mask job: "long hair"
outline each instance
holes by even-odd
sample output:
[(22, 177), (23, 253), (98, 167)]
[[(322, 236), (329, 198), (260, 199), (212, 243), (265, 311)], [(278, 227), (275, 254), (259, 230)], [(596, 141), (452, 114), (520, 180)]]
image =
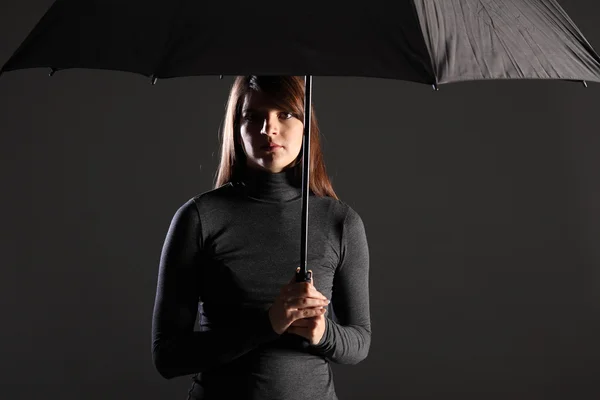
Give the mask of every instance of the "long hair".
[[(304, 100), (305, 90), (304, 77), (294, 76), (253, 76), (238, 76), (233, 83), (228, 100), (221, 135), (222, 141), (221, 156), (214, 185), (215, 189), (240, 178), (247, 167), (245, 154), (241, 143), (240, 122), (241, 112), (245, 96), (252, 90), (266, 94), (277, 108), (293, 111), (304, 122)], [(314, 109), (311, 103), (310, 160), (309, 188), (316, 196), (323, 197), (327, 196), (339, 200), (333, 189), (330, 179), (327, 173), (321, 149), (320, 134)], [(292, 169), (291, 177), (295, 186), (301, 187), (303, 158), (301, 150), (299, 155), (288, 168)]]

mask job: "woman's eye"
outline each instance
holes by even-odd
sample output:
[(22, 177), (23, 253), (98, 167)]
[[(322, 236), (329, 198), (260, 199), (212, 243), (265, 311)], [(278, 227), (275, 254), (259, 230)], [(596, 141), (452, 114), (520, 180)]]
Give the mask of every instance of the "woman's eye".
[[(289, 119), (295, 116), (294, 115), (292, 112), (282, 112), (281, 114), (280, 112), (280, 117), (284, 119)], [(252, 121), (254, 120), (254, 116), (251, 114), (247, 114), (243, 116), (243, 120), (248, 121)]]

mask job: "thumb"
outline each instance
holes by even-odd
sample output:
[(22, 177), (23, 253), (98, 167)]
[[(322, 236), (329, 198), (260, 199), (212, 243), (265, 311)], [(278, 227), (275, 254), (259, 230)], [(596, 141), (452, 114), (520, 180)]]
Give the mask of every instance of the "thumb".
[[(290, 282), (291, 283), (296, 283), (296, 274), (300, 271), (300, 267), (298, 267), (295, 272), (295, 273)], [(310, 283), (313, 284), (313, 275), (312, 270), (309, 269), (307, 272), (308, 272), (311, 278), (310, 279)]]
[(300, 271), (300, 267), (298, 267), (295, 272), (291, 280), (290, 279), (290, 283), (295, 283), (296, 281), (296, 274)]

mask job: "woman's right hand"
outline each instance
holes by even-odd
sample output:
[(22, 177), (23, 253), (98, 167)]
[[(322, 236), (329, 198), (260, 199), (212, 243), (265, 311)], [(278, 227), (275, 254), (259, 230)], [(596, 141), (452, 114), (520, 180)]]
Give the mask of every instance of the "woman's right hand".
[(291, 281), (281, 288), (279, 296), (275, 300), (268, 312), (270, 321), (273, 329), (279, 335), (283, 334), (293, 322), (299, 319), (321, 315), (327, 311), (325, 307), (330, 303), (325, 296), (317, 291), (312, 282), (296, 282), (296, 274), (294, 274)]

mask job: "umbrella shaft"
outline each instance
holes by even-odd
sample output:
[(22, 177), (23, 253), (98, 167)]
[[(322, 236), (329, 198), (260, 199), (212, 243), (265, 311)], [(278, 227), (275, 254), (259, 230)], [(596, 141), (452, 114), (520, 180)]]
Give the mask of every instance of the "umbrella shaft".
[(312, 87), (312, 75), (305, 75), (305, 82), (304, 117), (304, 128), (302, 152), (303, 152), (302, 185), (302, 205), (301, 228), (301, 267), (296, 280), (299, 281), (310, 281), (310, 277), (308, 276), (307, 259), (308, 222), (308, 208), (310, 173), (310, 153), (311, 109)]

